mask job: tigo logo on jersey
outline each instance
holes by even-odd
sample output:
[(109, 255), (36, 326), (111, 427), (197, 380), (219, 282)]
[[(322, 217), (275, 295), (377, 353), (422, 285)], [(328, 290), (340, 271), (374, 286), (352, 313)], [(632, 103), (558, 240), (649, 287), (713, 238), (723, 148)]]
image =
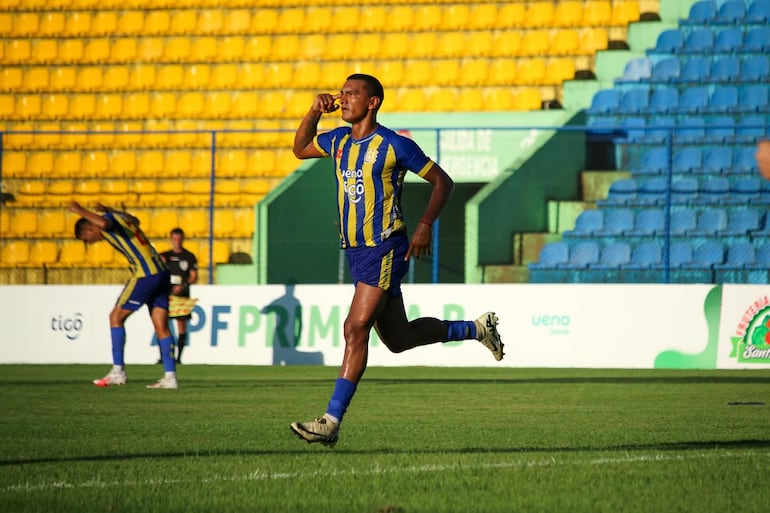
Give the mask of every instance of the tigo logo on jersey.
[(770, 363), (770, 298), (764, 296), (753, 303), (747, 308), (736, 330), (736, 336), (731, 337), (732, 347), (731, 358), (736, 358), (739, 363), (758, 363), (765, 364)]

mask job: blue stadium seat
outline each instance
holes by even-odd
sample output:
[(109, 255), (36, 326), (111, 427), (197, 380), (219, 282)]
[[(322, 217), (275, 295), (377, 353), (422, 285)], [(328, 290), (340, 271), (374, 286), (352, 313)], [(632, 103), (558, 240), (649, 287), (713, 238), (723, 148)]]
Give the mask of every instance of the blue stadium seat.
[(770, 243), (765, 243), (756, 248), (755, 255), (755, 259), (754, 263), (746, 264), (746, 267), (757, 268), (770, 269)]
[(745, 23), (750, 24), (766, 24), (770, 23), (770, 0), (755, 0), (749, 4), (745, 19)]
[(653, 83), (669, 83), (677, 80), (681, 73), (681, 65), (679, 59), (675, 57), (666, 57), (655, 63), (652, 69), (650, 80)]
[(633, 227), (634, 221), (634, 213), (632, 209), (625, 208), (607, 210), (604, 214), (604, 224), (602, 228), (595, 231), (594, 234), (598, 236), (609, 237), (618, 236), (622, 235)]
[(680, 96), (678, 112), (681, 114), (693, 114), (705, 112), (708, 107), (710, 96), (709, 88), (705, 86), (696, 86), (692, 87), (686, 88)]
[(590, 266), (590, 265), (598, 263), (600, 250), (598, 242), (591, 240), (578, 242), (570, 248), (568, 262), (560, 267), (567, 269), (584, 269)]
[(662, 147), (655, 147), (645, 150), (643, 154), (642, 154), (640, 167), (632, 169), (632, 174), (645, 175), (658, 175), (668, 173), (669, 163), (668, 148)]
[(716, 4), (713, 0), (700, 0), (693, 3), (690, 8), (688, 15), (682, 22), (683, 24), (704, 25), (711, 24), (717, 16), (718, 10)]
[[(730, 188), (730, 184), (729, 179), (723, 176), (718, 176), (705, 179), (700, 186), (697, 203), (707, 205), (717, 205), (724, 202), (729, 194)], [(712, 148), (712, 150), (719, 149), (724, 149), (730, 151), (730, 148), (718, 147), (720, 148)]]
[(628, 269), (653, 269), (662, 267), (662, 245), (656, 241), (645, 241), (634, 246), (631, 253), (630, 262), (622, 267)]
[(753, 209), (732, 210), (728, 217), (728, 223), (722, 235), (735, 236), (747, 236), (751, 233), (760, 229), (760, 214), (758, 210)]
[(693, 177), (679, 177), (673, 179), (671, 185), (671, 198), (672, 204), (687, 204), (697, 201), (699, 193), (699, 187), (698, 180)]
[(671, 213), (669, 228), (671, 236), (686, 236), (690, 231), (695, 229), (697, 218), (695, 210), (687, 208), (689, 209), (684, 209), (676, 210)]
[(665, 229), (665, 214), (664, 210), (656, 208), (647, 208), (636, 213), (634, 220), (634, 225), (631, 229), (626, 231), (626, 236), (637, 237), (659, 236), (663, 234)]
[(655, 46), (652, 52), (672, 54), (670, 53), (677, 53), (683, 49), (685, 41), (684, 36), (681, 30), (676, 28), (664, 29), (657, 37)]
[(723, 242), (715, 240), (707, 240), (694, 249), (692, 259), (690, 262), (683, 264), (682, 268), (694, 268), (711, 269), (715, 265), (723, 263), (725, 258), (725, 251)]
[(650, 114), (669, 114), (678, 111), (679, 107), (679, 91), (674, 87), (664, 87), (655, 89), (651, 95), (649, 109)]
[(708, 111), (711, 113), (723, 113), (734, 112), (738, 106), (738, 89), (733, 86), (716, 86), (709, 100)]
[(711, 70), (711, 63), (708, 58), (699, 56), (693, 56), (684, 62), (679, 77), (674, 81), (678, 83), (704, 83), (709, 81)]
[(569, 246), (566, 242), (560, 241), (555, 241), (545, 244), (540, 252), (538, 261), (529, 264), (530, 269), (535, 268), (555, 268), (567, 263), (569, 258)]
[(766, 26), (756, 26), (758, 27), (753, 27), (747, 31), (744, 38), (743, 51), (753, 53), (762, 53), (770, 50), (770, 27)]
[(618, 84), (631, 83), (637, 83), (646, 81), (651, 78), (652, 68), (650, 59), (646, 57), (640, 57), (629, 60), (626, 64), (622, 76), (614, 81)]
[(589, 237), (602, 230), (604, 226), (604, 214), (603, 210), (594, 209), (581, 212), (577, 217), (575, 221), (574, 229), (563, 231), (563, 237), (567, 238), (578, 237)]
[(687, 174), (694, 173), (700, 169), (702, 165), (702, 153), (701, 148), (697, 146), (685, 147), (675, 151), (672, 161), (672, 170), (673, 174)]
[(723, 115), (712, 118), (707, 127), (704, 142), (708, 143), (719, 144), (727, 143), (733, 141), (735, 137), (736, 125), (735, 118), (728, 115)]
[(752, 266), (756, 261), (756, 251), (753, 243), (746, 241), (739, 241), (731, 243), (727, 248), (726, 257), (723, 263), (716, 264), (715, 269), (742, 269), (748, 266)]
[(770, 80), (770, 57), (763, 55), (756, 56), (750, 56), (745, 59), (742, 64), (739, 77), (739, 81), (748, 83), (759, 82), (765, 82)]
[[(668, 261), (668, 266), (675, 269), (680, 268), (692, 262), (693, 256), (693, 251), (692, 246), (689, 241), (675, 241), (670, 244)], [(666, 262), (663, 262), (663, 266), (667, 264)]]
[(603, 207), (612, 206), (623, 206), (631, 204), (635, 201), (637, 193), (637, 183), (635, 179), (631, 178), (622, 178), (614, 181), (610, 184), (607, 197), (603, 199), (597, 200), (597, 206)]
[(719, 208), (712, 208), (701, 211), (698, 216), (695, 228), (688, 230), (687, 235), (694, 236), (715, 236), (726, 229), (727, 225), (727, 214), (726, 210)]
[(607, 115), (593, 115), (588, 117), (587, 124), (588, 129), (586, 133), (588, 136), (601, 137), (603, 138), (608, 137), (614, 139), (620, 136), (620, 122), (619, 117)]
[(625, 143), (642, 143), (646, 141), (647, 132), (646, 131), (646, 118), (639, 116), (627, 116), (622, 118), (621, 124), (621, 131), (626, 134), (622, 141)]
[(743, 44), (743, 31), (741, 27), (726, 27), (721, 29), (716, 33), (714, 47), (714, 52), (730, 54), (739, 51)]
[[(754, 200), (754, 203), (758, 205), (766, 205), (770, 204), (770, 181), (764, 180), (761, 184), (760, 189), (760, 193), (759, 197)], [(767, 227), (770, 228), (770, 226)]]
[(704, 141), (706, 137), (706, 121), (704, 117), (687, 117), (679, 123), (674, 133), (674, 144), (690, 144)]
[(756, 174), (758, 170), (756, 165), (755, 152), (754, 147), (742, 147), (735, 153), (734, 151), (733, 164), (730, 169), (730, 174), (748, 175), (752, 175)]
[(763, 116), (757, 115), (750, 115), (741, 117), (737, 124), (734, 141), (737, 143), (754, 144), (766, 135), (766, 126), (768, 122)]
[(738, 58), (734, 56), (726, 56), (714, 62), (711, 71), (711, 80), (719, 82), (733, 82), (738, 81), (741, 74), (740, 68), (741, 68), (740, 62)]
[(642, 206), (650, 206), (663, 205), (669, 192), (667, 177), (658, 177), (656, 176), (641, 182), (637, 190), (637, 195), (636, 204)]
[(710, 28), (696, 28), (687, 35), (682, 51), (686, 53), (699, 54), (707, 54), (712, 52), (714, 44), (714, 34)]
[(630, 263), (631, 261), (631, 247), (629, 243), (624, 241), (618, 241), (609, 243), (600, 249), (599, 261), (591, 266), (591, 268), (601, 270), (618, 269)]
[(632, 114), (639, 114), (643, 112), (646, 112), (649, 104), (649, 93), (647, 89), (631, 89), (625, 92), (622, 96), (619, 104), (617, 110), (621, 114), (625, 115)]
[(621, 96), (619, 91), (614, 89), (603, 89), (596, 92), (592, 98), (591, 106), (588, 109), (588, 114), (595, 115), (610, 114), (617, 111), (620, 101)]
[(725, 202), (734, 205), (747, 205), (758, 200), (761, 193), (761, 179), (755, 176), (747, 176), (736, 179), (732, 184), (729, 196)]
[[(729, 146), (714, 146), (707, 149), (703, 158), (702, 170), (704, 174), (721, 174), (728, 171), (732, 164), (732, 148)], [(719, 176), (721, 184), (722, 179), (729, 187), (729, 179)]]
[(745, 0), (728, 0), (720, 5), (715, 21), (715, 23), (727, 25), (739, 25), (743, 23), (747, 14)]
[(648, 122), (644, 142), (650, 144), (660, 144), (668, 142), (676, 125), (676, 121), (674, 117), (670, 116), (655, 116)]
[(742, 112), (766, 112), (768, 109), (768, 84), (756, 84), (746, 86), (740, 91), (740, 96), (736, 110)]

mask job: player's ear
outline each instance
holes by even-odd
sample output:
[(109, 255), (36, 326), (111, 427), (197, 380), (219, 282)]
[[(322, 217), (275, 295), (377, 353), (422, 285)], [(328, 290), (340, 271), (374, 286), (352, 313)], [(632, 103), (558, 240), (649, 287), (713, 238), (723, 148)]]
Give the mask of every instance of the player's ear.
[(381, 104), (381, 100), (379, 97), (371, 96), (369, 100), (369, 109), (372, 110), (378, 110)]

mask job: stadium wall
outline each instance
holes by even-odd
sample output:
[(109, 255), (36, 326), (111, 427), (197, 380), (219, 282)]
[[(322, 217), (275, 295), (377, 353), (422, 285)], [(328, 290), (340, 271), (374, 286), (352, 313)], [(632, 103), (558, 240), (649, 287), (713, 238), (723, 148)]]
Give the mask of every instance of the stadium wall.
[[(769, 332), (770, 302), (765, 285), (563, 285), (559, 284), (429, 285), (404, 285), (408, 317), (429, 316), (451, 319), (475, 318), (485, 308), (493, 308), (498, 314), (507, 357), (496, 363), (488, 351), (472, 340), (418, 348), (401, 354), (391, 354), (374, 336), (368, 362), (375, 366), (408, 366), (421, 365), (459, 367), (480, 366), (578, 368), (663, 368), (696, 369), (770, 368)], [(235, 286), (197, 285), (193, 292), (198, 299), (190, 325), (190, 346), (185, 352), (185, 364), (297, 365), (339, 365), (343, 352), (342, 326), (352, 292), (350, 285), (299, 285)], [(4, 328), (0, 346), (0, 364), (110, 363), (108, 315), (121, 286), (49, 286), (25, 285), (0, 287), (0, 324)], [(126, 364), (152, 364), (158, 359), (149, 318), (143, 309), (127, 320)]]

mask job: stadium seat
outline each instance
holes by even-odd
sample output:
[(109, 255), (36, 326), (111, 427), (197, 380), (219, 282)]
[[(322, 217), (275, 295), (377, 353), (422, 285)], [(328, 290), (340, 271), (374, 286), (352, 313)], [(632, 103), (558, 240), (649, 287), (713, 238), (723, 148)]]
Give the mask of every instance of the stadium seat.
[(30, 244), (29, 257), (29, 265), (37, 267), (48, 266), (53, 264), (59, 259), (59, 251), (58, 244), (52, 240), (35, 240)]
[(422, 31), (436, 31), (442, 23), (442, 6), (438, 5), (430, 5), (422, 4), (415, 6), (415, 12), (413, 20), (412, 30), (417, 32)]
[(611, 24), (612, 16), (612, 8), (610, 0), (589, 0), (583, 3), (583, 10), (582, 25), (590, 27), (605, 27)]
[(704, 142), (708, 143), (717, 144), (731, 143), (735, 137), (736, 126), (734, 117), (725, 115), (721, 116), (717, 116), (712, 119), (706, 128), (706, 130)]
[(671, 200), (672, 204), (688, 204), (696, 201), (698, 197), (699, 186), (697, 178), (691, 177), (678, 177), (673, 180), (671, 184)]
[(85, 259), (87, 265), (95, 267), (116, 267), (119, 265), (123, 264), (123, 261), (118, 262), (118, 258), (123, 259), (113, 247), (106, 242), (101, 241), (96, 243), (87, 245)]
[(630, 204), (634, 202), (636, 198), (637, 188), (637, 183), (635, 179), (631, 178), (622, 178), (612, 182), (608, 189), (608, 194), (606, 198), (597, 201), (597, 205), (601, 207), (618, 206), (622, 206)]
[(744, 21), (748, 24), (768, 24), (770, 21), (770, 0), (754, 0), (749, 3)]
[(662, 209), (654, 208), (646, 208), (636, 213), (634, 217), (634, 224), (632, 228), (626, 230), (625, 235), (632, 237), (644, 237), (659, 236), (663, 234), (665, 229), (665, 214)]
[(572, 56), (576, 54), (576, 48), (580, 48), (580, 37), (577, 29), (563, 28), (554, 33), (551, 39), (549, 55)]
[(598, 241), (590, 240), (578, 242), (570, 248), (568, 262), (559, 266), (566, 269), (584, 269), (594, 264), (598, 264), (600, 252)]
[(725, 253), (724, 246), (722, 242), (715, 240), (708, 240), (694, 248), (692, 260), (683, 264), (682, 268), (694, 268), (711, 269), (715, 265), (724, 263)]
[(523, 55), (523, 46), (522, 35), (517, 31), (502, 31), (494, 36), (491, 49), (490, 47), (490, 56), (495, 57), (513, 57)]
[(651, 69), (650, 81), (654, 83), (669, 83), (677, 81), (681, 74), (681, 65), (679, 59), (675, 57), (666, 57), (656, 62)]
[(583, 6), (582, 2), (574, 0), (565, 0), (558, 3), (555, 8), (552, 26), (559, 27), (576, 27), (581, 26), (583, 19)]
[(708, 107), (710, 96), (709, 88), (706, 86), (696, 86), (687, 88), (683, 91), (680, 97), (678, 110), (679, 114), (696, 114), (705, 112)]
[[(471, 16), (471, 10), (469, 6), (464, 4), (452, 4), (442, 7), (441, 27), (443, 31), (463, 31), (468, 29)], [(380, 28), (381, 21), (384, 17), (376, 17), (371, 27), (376, 30)], [(370, 6), (367, 10), (371, 9)]]
[(728, 25), (738, 25), (742, 24), (746, 16), (746, 4), (744, 0), (725, 0), (719, 7), (714, 23)]
[(726, 27), (721, 29), (716, 33), (714, 45), (714, 52), (717, 53), (731, 54), (740, 51), (743, 44), (743, 30), (739, 27)]
[(522, 38), (520, 53), (523, 56), (532, 57), (546, 55), (550, 54), (551, 43), (551, 39), (549, 31), (545, 29), (533, 29), (526, 32)]
[(593, 95), (590, 107), (586, 110), (589, 115), (595, 115), (610, 114), (617, 111), (620, 103), (621, 93), (615, 89), (603, 89), (598, 91)]
[(695, 173), (702, 167), (702, 151), (700, 147), (697, 146), (693, 147), (685, 147), (678, 150), (675, 150), (672, 161), (672, 172), (675, 174), (686, 174)]
[(564, 231), (563, 235), (565, 238), (578, 237), (587, 237), (592, 236), (601, 231), (604, 226), (604, 214), (603, 210), (594, 209), (581, 212), (576, 218), (574, 228), (571, 230)]
[(593, 56), (597, 52), (608, 48), (609, 40), (609, 35), (607, 29), (603, 27), (585, 27), (580, 30), (580, 41), (579, 54)]
[(621, 124), (621, 130), (626, 134), (623, 140), (626, 143), (640, 143), (645, 141), (647, 133), (646, 130), (646, 119), (642, 116), (629, 116), (622, 119)]
[(657, 37), (655, 46), (652, 51), (656, 53), (671, 54), (679, 52), (684, 48), (685, 41), (684, 36), (681, 30), (677, 28), (664, 29)]
[(683, 21), (683, 23), (691, 25), (704, 25), (711, 24), (716, 18), (718, 10), (714, 0), (699, 0), (691, 4), (688, 15)]
[(730, 211), (726, 228), (722, 231), (722, 235), (733, 236), (746, 236), (760, 229), (760, 214), (758, 210), (754, 209), (743, 209)]
[(768, 108), (768, 84), (755, 84), (744, 87), (739, 93), (739, 97), (734, 111), (747, 113), (754, 112), (765, 112)]
[(667, 174), (669, 167), (669, 161), (668, 148), (662, 147), (657, 147), (646, 150), (642, 155), (640, 166), (632, 169), (632, 173), (636, 175), (654, 175)]
[(638, 57), (630, 60), (625, 64), (622, 76), (618, 79), (616, 79), (616, 83), (639, 82), (651, 80), (652, 74), (652, 64), (649, 58), (645, 57)]
[(770, 27), (766, 26), (757, 26), (749, 29), (746, 33), (744, 39), (744, 44), (742, 49), (744, 52), (757, 53), (762, 53), (770, 50)]
[(757, 115), (742, 116), (738, 122), (736, 127), (734, 140), (735, 142), (744, 144), (746, 143), (753, 144), (757, 142), (766, 135), (766, 124), (768, 123), (763, 116)]
[(671, 214), (669, 227), (671, 236), (686, 236), (691, 231), (695, 229), (697, 224), (697, 218), (695, 210), (687, 208), (673, 211)]
[(528, 2), (527, 6), (526, 15), (524, 19), (525, 26), (531, 28), (538, 28), (551, 27), (553, 24), (553, 20), (555, 12), (555, 2), (536, 1), (534, 2)]
[(730, 204), (739, 205), (747, 205), (760, 199), (761, 191), (761, 179), (755, 176), (748, 176), (736, 179), (732, 184), (728, 200)]
[(723, 263), (715, 264), (715, 269), (742, 269), (753, 266), (756, 262), (756, 250), (753, 242), (743, 241), (739, 241), (729, 244), (727, 247), (726, 257)]
[(83, 267), (86, 263), (86, 244), (79, 240), (66, 240), (61, 243), (60, 248), (58, 261), (53, 265), (64, 267)]
[(717, 85), (714, 89), (709, 100), (709, 103), (707, 111), (710, 113), (718, 113), (722, 114), (736, 111), (738, 104), (738, 90), (735, 86)]
[(710, 82), (711, 64), (708, 58), (700, 56), (694, 56), (686, 60), (682, 68), (679, 77), (674, 81), (680, 83), (695, 84)]
[(471, 5), (465, 29), (469, 31), (485, 30), (488, 31), (496, 27), (500, 10), (496, 4), (492, 3), (477, 3)]
[(634, 211), (628, 208), (610, 209), (604, 213), (604, 220), (603, 227), (593, 233), (599, 236), (613, 237), (622, 235), (627, 231), (632, 229), (634, 224)]
[(640, 19), (640, 2), (633, 0), (614, 0), (612, 6), (611, 25), (620, 26), (626, 26)]
[(721, 208), (711, 208), (701, 211), (697, 218), (696, 226), (692, 229), (687, 231), (687, 234), (691, 236), (715, 236), (726, 229), (727, 225), (727, 211)]
[(626, 115), (641, 114), (648, 111), (649, 103), (649, 94), (647, 89), (631, 89), (623, 93), (617, 111), (621, 114)]
[(702, 172), (707, 175), (712, 175), (726, 173), (732, 164), (732, 148), (729, 146), (715, 146), (707, 149), (703, 155)]
[(603, 270), (609, 270), (618, 269), (630, 263), (631, 263), (631, 246), (628, 242), (622, 241), (615, 241), (607, 244), (601, 248), (600, 254), (598, 262), (590, 266), (592, 269)]
[(569, 246), (566, 242), (560, 241), (556, 241), (545, 244), (539, 253), (539, 257), (537, 261), (529, 264), (529, 269), (555, 268), (567, 264), (569, 257)]
[(770, 77), (770, 57), (763, 55), (757, 56), (749, 56), (743, 61), (738, 78), (739, 81), (748, 83), (757, 82), (766, 82)]
[(729, 171), (730, 174), (739, 175), (751, 175), (756, 173), (757, 169), (755, 155), (755, 147), (742, 147), (733, 153), (733, 163)]
[(655, 241), (646, 241), (638, 243), (634, 246), (631, 252), (630, 261), (622, 266), (623, 268), (632, 270), (633, 269), (640, 270), (658, 268), (662, 267), (662, 249), (661, 244)]
[[(668, 266), (671, 268), (676, 269), (690, 264), (693, 259), (693, 249), (691, 243), (688, 241), (675, 241), (670, 244), (669, 251), (669, 257)], [(662, 265), (666, 265), (665, 261)]]
[(679, 110), (679, 93), (677, 88), (673, 87), (660, 87), (662, 88), (657, 88), (651, 93), (649, 104), (649, 113), (654, 115), (657, 114), (670, 114)]
[(28, 241), (24, 240), (8, 240), (2, 246), (2, 251), (0, 254), (0, 266), (17, 267), (28, 266), (30, 259), (30, 246)]

